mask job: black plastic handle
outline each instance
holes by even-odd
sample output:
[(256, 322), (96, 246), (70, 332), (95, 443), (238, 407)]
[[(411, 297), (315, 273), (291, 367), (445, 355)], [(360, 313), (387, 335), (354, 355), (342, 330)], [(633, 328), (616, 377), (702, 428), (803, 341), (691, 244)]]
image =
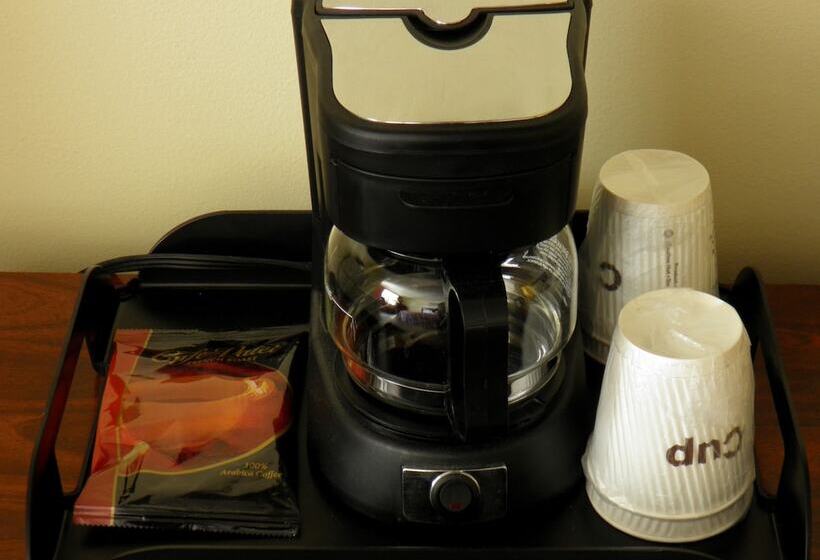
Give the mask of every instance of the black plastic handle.
[[(54, 556), (65, 512), (78, 489), (64, 494), (56, 454), (57, 437), (68, 399), (76, 367), (85, 341), (96, 369), (102, 363), (117, 303), (115, 292), (118, 283), (108, 275), (98, 275), (99, 270), (95, 267), (86, 271), (83, 285), (72, 316), (71, 330), (65, 340), (55, 379), (47, 403), (40, 433), (34, 448), (30, 469), (27, 502), (27, 525), (26, 529), (27, 557), (31, 560), (49, 559)], [(82, 471), (87, 471), (88, 453)]]
[(505, 433), (507, 426), (507, 406), (509, 389), (507, 380), (508, 360), (508, 322), (506, 292), (498, 260), (488, 257), (472, 257), (460, 259), (448, 259), (444, 266), (448, 289), (448, 378), (450, 389), (449, 417), (454, 430), (464, 442), (490, 438)]
[(753, 357), (759, 343), (762, 352), (784, 447), (784, 457), (775, 505), (775, 517), (780, 535), (780, 543), (786, 560), (803, 560), (809, 558), (811, 518), (810, 482), (805, 448), (799, 432), (779, 350), (769, 307), (761, 277), (753, 268), (745, 268), (740, 272), (730, 295), (730, 301), (739, 312), (752, 342)]

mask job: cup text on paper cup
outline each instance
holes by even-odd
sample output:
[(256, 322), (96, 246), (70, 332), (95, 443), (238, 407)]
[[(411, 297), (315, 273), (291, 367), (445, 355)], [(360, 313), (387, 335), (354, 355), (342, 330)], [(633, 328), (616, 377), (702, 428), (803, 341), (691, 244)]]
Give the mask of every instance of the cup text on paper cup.
[(667, 229), (663, 231), (665, 255), (664, 278), (666, 288), (679, 286), (679, 267), (680, 263), (676, 261), (673, 262), (673, 252), (672, 250), (673, 242), (672, 238), (674, 237), (675, 233), (673, 229)]
[(697, 464), (705, 464), (709, 458), (716, 460), (721, 458), (730, 459), (737, 455), (741, 445), (742, 437), (742, 431), (740, 427), (734, 427), (726, 436), (723, 441), (715, 439), (699, 443), (696, 449), (694, 437), (686, 438), (683, 445), (677, 444), (667, 449), (666, 456), (668, 463), (675, 467), (692, 465), (697, 457)]

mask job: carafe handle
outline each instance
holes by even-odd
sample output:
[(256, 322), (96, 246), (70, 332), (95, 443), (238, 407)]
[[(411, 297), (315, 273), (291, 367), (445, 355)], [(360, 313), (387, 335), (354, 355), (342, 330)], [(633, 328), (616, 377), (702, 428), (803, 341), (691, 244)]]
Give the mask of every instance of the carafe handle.
[(453, 430), (464, 441), (475, 441), (503, 434), (506, 430), (508, 418), (507, 411), (509, 389), (507, 377), (508, 363), (508, 323), (506, 291), (498, 260), (488, 257), (446, 258), (444, 265), (445, 281), (448, 288), (448, 379), (450, 391), (448, 413)]

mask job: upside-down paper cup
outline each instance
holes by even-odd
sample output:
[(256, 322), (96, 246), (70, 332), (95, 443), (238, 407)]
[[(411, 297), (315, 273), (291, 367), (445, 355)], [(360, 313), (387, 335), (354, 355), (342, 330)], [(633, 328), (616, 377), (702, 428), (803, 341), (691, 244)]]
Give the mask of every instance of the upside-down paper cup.
[(605, 364), (612, 334), (620, 311), (625, 304), (642, 293), (663, 288), (684, 287), (717, 294), (717, 276), (712, 199), (709, 174), (699, 162), (682, 153), (662, 150), (631, 150), (613, 157), (602, 166), (592, 200), (586, 239), (579, 251), (580, 315), (586, 353), (598, 361)]
[(629, 302), (621, 312), (606, 367), (594, 430), (583, 458), (588, 497), (596, 511), (611, 525), (629, 534), (652, 541), (683, 542), (703, 539), (728, 529), (744, 516), (752, 500), (755, 473), (753, 454), (754, 422), (753, 414), (754, 384), (749, 338), (735, 309), (714, 296), (689, 289), (675, 288), (649, 292)]

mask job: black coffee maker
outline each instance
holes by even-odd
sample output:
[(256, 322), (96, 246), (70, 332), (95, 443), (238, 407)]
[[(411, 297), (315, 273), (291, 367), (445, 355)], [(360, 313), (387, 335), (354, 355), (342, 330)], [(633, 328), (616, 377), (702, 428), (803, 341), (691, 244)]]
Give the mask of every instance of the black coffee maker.
[(293, 0), (293, 15), (308, 157), (314, 224), (314, 287), (312, 301), (312, 358), (307, 384), (308, 450), (312, 468), (348, 506), (382, 520), (435, 524), (465, 524), (498, 519), (561, 496), (581, 480), (580, 459), (592, 424), (582, 351), (575, 325), (577, 302), (577, 256), (567, 225), (574, 210), (586, 112), (584, 67), (591, 2), (579, 0)]

